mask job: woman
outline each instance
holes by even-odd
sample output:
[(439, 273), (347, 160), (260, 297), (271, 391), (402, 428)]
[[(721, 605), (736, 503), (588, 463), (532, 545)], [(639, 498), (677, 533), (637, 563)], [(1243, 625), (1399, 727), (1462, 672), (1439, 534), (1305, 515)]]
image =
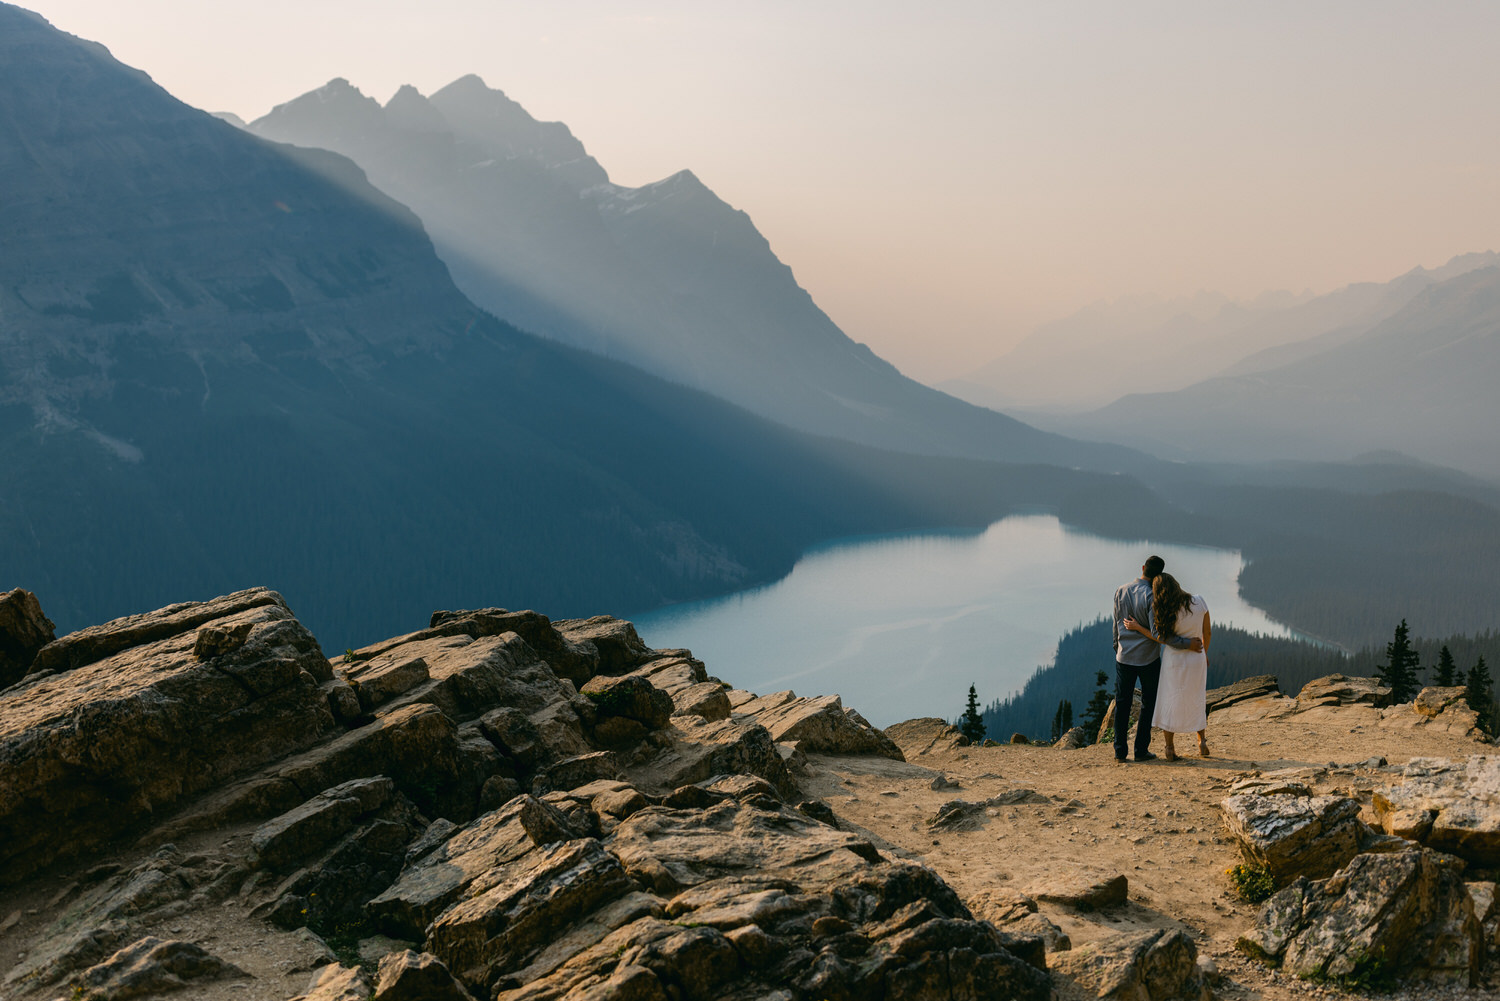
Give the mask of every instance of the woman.
[[(1206, 651), (1211, 641), (1211, 625), (1207, 605), (1201, 596), (1187, 594), (1170, 574), (1162, 573), (1153, 580), (1152, 616), (1158, 635), (1154, 635), (1132, 619), (1125, 620), (1124, 626), (1161, 643), (1161, 682), (1152, 724), (1165, 734), (1165, 761), (1177, 760), (1174, 743), (1174, 733), (1196, 732), (1199, 740), (1199, 756), (1207, 758), (1210, 754), (1206, 739)], [(1162, 641), (1172, 634), (1184, 638), (1201, 638), (1205, 652), (1183, 651), (1167, 645)]]

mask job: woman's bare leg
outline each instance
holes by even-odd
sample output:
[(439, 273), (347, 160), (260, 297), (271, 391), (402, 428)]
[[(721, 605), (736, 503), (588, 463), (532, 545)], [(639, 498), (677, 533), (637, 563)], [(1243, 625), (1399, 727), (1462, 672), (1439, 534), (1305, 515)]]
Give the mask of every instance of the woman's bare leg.
[(1210, 756), (1210, 750), (1206, 740), (1206, 729), (1202, 729), (1197, 732), (1199, 744), (1199, 756), (1206, 758)]
[(1174, 733), (1170, 731), (1164, 731), (1164, 742), (1165, 746), (1164, 753), (1164, 758), (1168, 761), (1177, 760), (1174, 743)]

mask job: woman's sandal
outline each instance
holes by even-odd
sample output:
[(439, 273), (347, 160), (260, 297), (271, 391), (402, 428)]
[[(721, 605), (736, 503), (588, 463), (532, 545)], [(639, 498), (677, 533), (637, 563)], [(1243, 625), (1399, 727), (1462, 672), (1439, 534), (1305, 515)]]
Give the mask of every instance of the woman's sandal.
[(1206, 743), (1200, 743), (1198, 754), (1199, 758), (1210, 758), (1211, 756), (1210, 749)]

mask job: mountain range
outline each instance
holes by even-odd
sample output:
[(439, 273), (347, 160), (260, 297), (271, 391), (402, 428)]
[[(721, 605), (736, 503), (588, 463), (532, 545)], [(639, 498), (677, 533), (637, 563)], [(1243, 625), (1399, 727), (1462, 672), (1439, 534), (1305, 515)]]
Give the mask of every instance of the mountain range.
[(418, 214), (457, 284), (475, 303), (526, 330), (639, 366), (672, 381), (699, 388), (796, 429), (904, 451), (1109, 469), (1128, 467), (1120, 451), (1064, 439), (919, 384), (844, 334), (796, 281), (746, 214), (728, 205), (688, 170), (637, 188), (618, 186), (563, 123), (537, 121), (520, 105), (470, 74), (426, 97), (407, 85), (383, 106), (341, 78), (286, 103), (249, 125), (251, 132), (273, 140), (335, 151), (355, 161), (379, 189)]
[[(1500, 398), (1493, 389), (1500, 381), (1500, 266), (1492, 262), (1439, 281), (1425, 281), (1413, 295), (1404, 295), (1419, 280), (1407, 275), (1399, 295), (1389, 288), (1382, 305), (1403, 297), (1406, 302), (1375, 321), (1332, 328), (1317, 337), (1257, 352), (1222, 373), (1169, 393), (1132, 394), (1091, 413), (1044, 420), (1056, 430), (1116, 441), (1172, 459), (1259, 461), (1270, 459), (1338, 460), (1378, 450), (1396, 450), (1428, 463), (1454, 468), (1495, 481), (1500, 479), (1500, 444), (1492, 430), (1500, 424)], [(1495, 255), (1468, 255), (1468, 263)]]
[(1129, 395), (1174, 392), (1215, 376), (1247, 374), (1297, 362), (1348, 341), (1400, 311), (1425, 289), (1478, 269), (1500, 265), (1500, 253), (1461, 254), (1438, 268), (1415, 268), (1391, 281), (1355, 283), (1320, 296), (1271, 291), (1246, 302), (1236, 302), (1221, 294), (1205, 292), (1164, 301), (1138, 298), (1096, 303), (1065, 318), (1041, 326), (1011, 350), (963, 378), (940, 383), (938, 387), (974, 403), (1072, 427), (1063, 416), (1097, 410)]

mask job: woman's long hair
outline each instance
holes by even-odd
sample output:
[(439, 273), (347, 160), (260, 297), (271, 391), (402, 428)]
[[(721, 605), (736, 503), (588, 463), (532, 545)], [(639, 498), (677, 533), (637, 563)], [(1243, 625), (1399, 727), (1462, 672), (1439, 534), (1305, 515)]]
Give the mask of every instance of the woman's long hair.
[(1180, 612), (1191, 604), (1192, 596), (1184, 591), (1172, 575), (1164, 572), (1155, 577), (1152, 583), (1153, 599), (1153, 619), (1158, 639), (1164, 641), (1175, 634), (1175, 623)]

